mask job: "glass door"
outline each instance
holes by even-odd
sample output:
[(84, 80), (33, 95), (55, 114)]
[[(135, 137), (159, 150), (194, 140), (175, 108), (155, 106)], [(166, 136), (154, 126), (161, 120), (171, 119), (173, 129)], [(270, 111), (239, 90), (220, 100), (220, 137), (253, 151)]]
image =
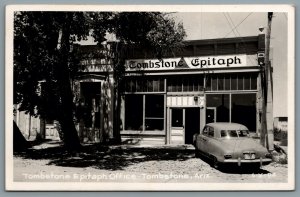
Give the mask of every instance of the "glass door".
[(206, 110), (206, 123), (212, 123), (216, 122), (216, 107), (207, 107)]
[(184, 144), (184, 135), (185, 117), (185, 109), (181, 108), (172, 108), (171, 111), (171, 123), (170, 136), (171, 144)]

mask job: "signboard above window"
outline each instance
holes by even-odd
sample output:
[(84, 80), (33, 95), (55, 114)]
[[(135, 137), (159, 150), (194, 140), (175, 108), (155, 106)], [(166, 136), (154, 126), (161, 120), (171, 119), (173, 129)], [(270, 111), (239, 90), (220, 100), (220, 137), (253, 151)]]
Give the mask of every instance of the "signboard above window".
[(148, 71), (163, 70), (186, 69), (198, 69), (221, 68), (243, 67), (248, 66), (258, 66), (257, 60), (249, 55), (227, 55), (225, 56), (212, 56), (190, 57), (167, 58), (161, 59), (146, 59), (126, 60), (125, 65), (127, 71)]

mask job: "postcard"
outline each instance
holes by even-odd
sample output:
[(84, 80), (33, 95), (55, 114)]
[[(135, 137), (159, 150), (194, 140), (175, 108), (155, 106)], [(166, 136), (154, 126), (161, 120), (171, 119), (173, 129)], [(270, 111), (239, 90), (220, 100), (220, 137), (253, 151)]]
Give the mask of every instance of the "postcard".
[(6, 6), (5, 53), (5, 116), (6, 190), (11, 191), (222, 191), (295, 190), (295, 8), (290, 5), (75, 5), (29, 5), (10, 5)]

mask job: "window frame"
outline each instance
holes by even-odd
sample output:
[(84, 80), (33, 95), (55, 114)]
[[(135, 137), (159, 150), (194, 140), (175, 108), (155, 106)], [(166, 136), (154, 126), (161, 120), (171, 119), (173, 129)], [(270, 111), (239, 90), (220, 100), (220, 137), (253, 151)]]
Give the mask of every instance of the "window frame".
[[(124, 101), (124, 116), (123, 114), (124, 123), (123, 130), (121, 131), (127, 132), (134, 131), (146, 133), (149, 132), (149, 133), (153, 132), (157, 132), (163, 134), (165, 131), (166, 133), (166, 95), (162, 93), (157, 93), (153, 94), (147, 93), (141, 94), (140, 92), (139, 94), (133, 93), (131, 94), (127, 93), (129, 94), (125, 94)], [(129, 95), (140, 95), (142, 98), (142, 128), (141, 130), (133, 129), (125, 129), (127, 128), (126, 121), (126, 96), (128, 96)], [(150, 95), (158, 95), (163, 97), (163, 104), (162, 109), (163, 107), (163, 112), (162, 117), (146, 117), (146, 97)], [(158, 120), (158, 119), (163, 121), (163, 129), (161, 130), (150, 130), (146, 129), (146, 120)]]

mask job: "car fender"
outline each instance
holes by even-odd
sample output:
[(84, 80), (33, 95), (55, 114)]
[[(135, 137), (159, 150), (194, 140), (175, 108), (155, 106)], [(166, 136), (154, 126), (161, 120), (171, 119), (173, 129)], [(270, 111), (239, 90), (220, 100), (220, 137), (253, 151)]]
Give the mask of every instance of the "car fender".
[(224, 154), (229, 151), (225, 147), (224, 149), (224, 145), (217, 139), (213, 138), (211, 139), (210, 140), (208, 154), (212, 157), (213, 157), (217, 158), (218, 162), (223, 162), (224, 160)]

